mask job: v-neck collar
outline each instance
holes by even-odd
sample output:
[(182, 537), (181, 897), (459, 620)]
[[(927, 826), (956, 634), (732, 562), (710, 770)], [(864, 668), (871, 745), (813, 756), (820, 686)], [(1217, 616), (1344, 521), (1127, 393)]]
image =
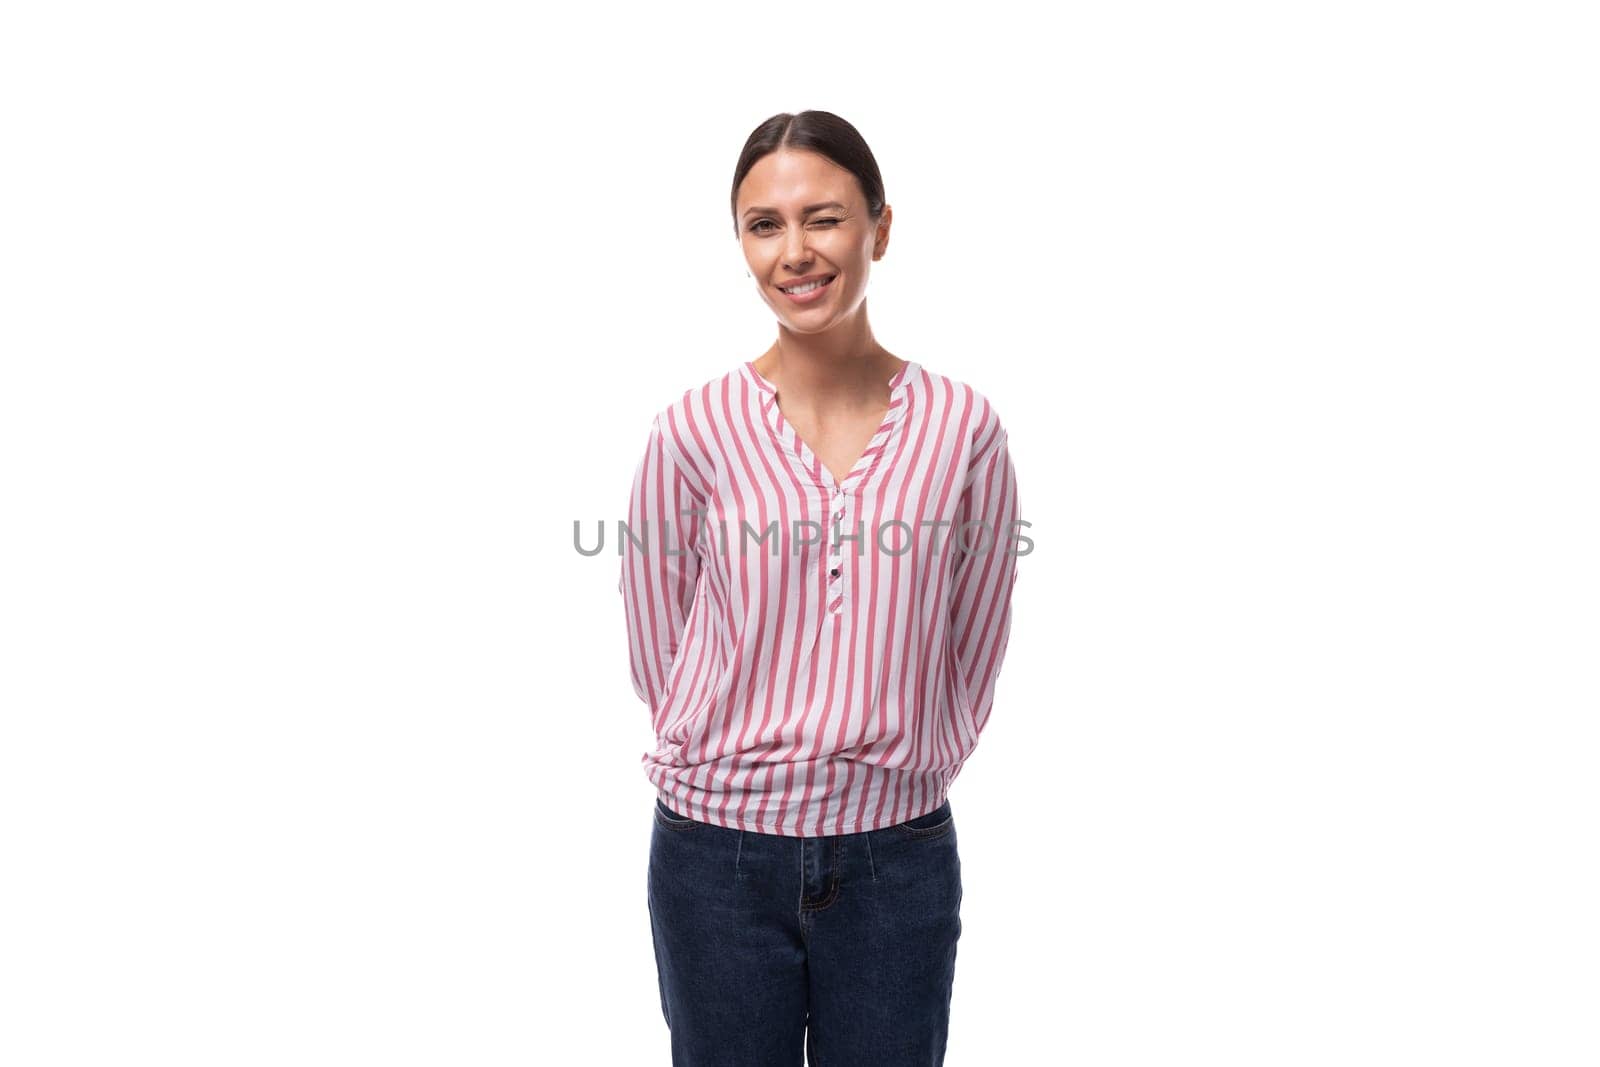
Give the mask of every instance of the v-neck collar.
[(820, 488), (836, 493), (853, 492), (876, 467), (894, 430), (908, 409), (910, 395), (908, 387), (918, 367), (915, 361), (907, 360), (888, 382), (890, 389), (889, 406), (878, 428), (848, 474), (841, 480), (836, 480), (832, 472), (816, 456), (779, 409), (776, 386), (754, 369), (753, 361), (743, 361), (742, 369), (758, 391), (758, 398), (767, 426), (798, 474)]

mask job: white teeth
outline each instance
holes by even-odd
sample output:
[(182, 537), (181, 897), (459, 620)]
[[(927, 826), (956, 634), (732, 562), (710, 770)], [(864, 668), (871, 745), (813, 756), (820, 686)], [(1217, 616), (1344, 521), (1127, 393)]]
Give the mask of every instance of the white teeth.
[(829, 282), (832, 278), (826, 278), (819, 281), (814, 282), (795, 288), (785, 288), (780, 286), (784, 291), (796, 295), (801, 295), (820, 287)]

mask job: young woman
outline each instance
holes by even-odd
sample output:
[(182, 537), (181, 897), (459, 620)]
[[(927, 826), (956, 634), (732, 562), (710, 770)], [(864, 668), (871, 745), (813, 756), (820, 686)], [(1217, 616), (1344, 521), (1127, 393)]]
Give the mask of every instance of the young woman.
[(777, 316), (777, 341), (763, 354), (688, 392), (656, 415), (633, 485), (620, 577), (635, 691), (650, 706), (657, 745), (641, 761), (656, 792), (647, 892), (662, 1001), (676, 1065), (750, 1067), (814, 1064), (934, 1065), (943, 1062), (960, 919), (960, 865), (948, 789), (983, 731), (1008, 639), (1016, 567), (1017, 487), (1005, 429), (988, 399), (970, 387), (888, 352), (873, 336), (864, 301), (871, 265), (886, 254), (892, 216), (874, 157), (852, 124), (824, 111), (777, 115), (755, 128), (740, 155), (732, 186), (733, 224), (758, 293)]

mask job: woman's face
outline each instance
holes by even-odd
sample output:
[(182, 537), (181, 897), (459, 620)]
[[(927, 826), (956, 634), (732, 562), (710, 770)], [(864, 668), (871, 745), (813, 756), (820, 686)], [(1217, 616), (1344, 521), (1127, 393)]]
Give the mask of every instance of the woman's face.
[[(801, 333), (819, 333), (848, 318), (863, 301), (871, 263), (882, 256), (887, 244), (891, 212), (887, 205), (876, 223), (867, 215), (865, 200), (854, 175), (815, 152), (780, 148), (757, 161), (742, 182), (735, 200), (742, 251), (763, 298), (790, 330)], [(818, 274), (833, 279), (820, 290), (794, 298), (779, 288)]]

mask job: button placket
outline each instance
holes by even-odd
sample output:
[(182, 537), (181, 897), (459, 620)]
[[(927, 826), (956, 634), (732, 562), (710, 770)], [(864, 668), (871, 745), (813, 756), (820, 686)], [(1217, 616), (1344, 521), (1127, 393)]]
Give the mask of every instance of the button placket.
[(832, 522), (830, 533), (829, 572), (829, 587), (833, 605), (831, 609), (834, 615), (838, 615), (842, 608), (842, 581), (841, 542), (838, 538), (846, 511), (845, 494), (842, 488), (835, 487), (832, 496), (833, 501)]

